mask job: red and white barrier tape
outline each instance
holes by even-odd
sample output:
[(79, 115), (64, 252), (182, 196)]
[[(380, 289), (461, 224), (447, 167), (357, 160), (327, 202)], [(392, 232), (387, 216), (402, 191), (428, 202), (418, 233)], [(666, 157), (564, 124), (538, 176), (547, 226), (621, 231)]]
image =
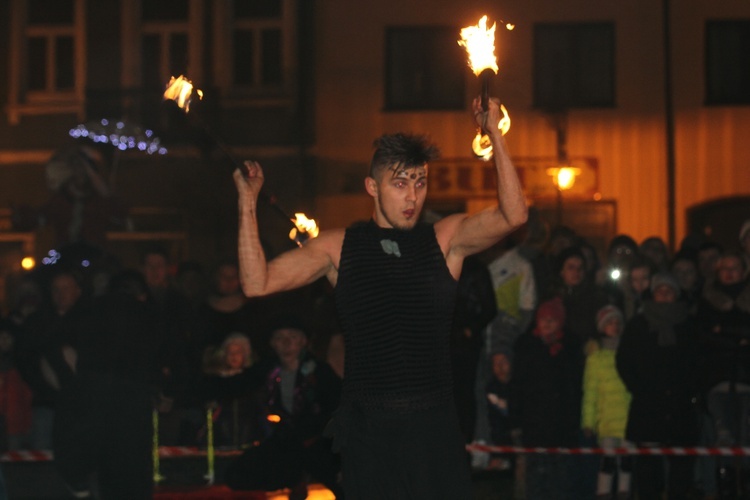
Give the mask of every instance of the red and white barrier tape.
[(657, 455), (680, 456), (750, 456), (750, 447), (628, 447), (606, 448), (580, 448), (544, 447), (495, 446), (475, 444), (466, 445), (467, 451), (476, 451), (492, 453), (519, 454), (548, 454), (571, 455)]
[[(539, 447), (498, 446), (475, 444), (470, 444), (466, 446), (467, 451), (510, 454), (547, 454), (570, 455), (646, 455), (687, 456), (750, 456), (750, 447), (643, 447), (591, 448)], [(44, 450), (19, 450), (7, 452), (0, 457), (0, 462), (46, 462), (55, 460), (52, 451)], [(159, 458), (203, 457), (207, 456), (207, 449), (195, 447), (159, 447)], [(241, 455), (243, 450), (235, 449), (216, 449), (214, 453), (216, 457), (229, 457)]]
[[(46, 462), (54, 460), (54, 455), (52, 451), (46, 450), (19, 450), (17, 451), (10, 451), (0, 456), (0, 462)], [(206, 448), (191, 447), (159, 447), (159, 458), (204, 457), (208, 454)], [(226, 450), (215, 450), (213, 454), (217, 457), (229, 457), (241, 455), (244, 450), (232, 449)]]

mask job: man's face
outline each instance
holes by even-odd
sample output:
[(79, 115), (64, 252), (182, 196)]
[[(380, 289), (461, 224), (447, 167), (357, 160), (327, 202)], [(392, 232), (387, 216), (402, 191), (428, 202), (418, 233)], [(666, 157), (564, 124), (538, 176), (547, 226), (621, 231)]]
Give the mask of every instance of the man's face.
[(633, 249), (627, 245), (618, 245), (612, 249), (609, 255), (609, 262), (610, 266), (622, 269), (624, 268), (628, 268), (635, 255)]
[(77, 301), (81, 294), (81, 289), (75, 279), (69, 275), (63, 274), (54, 278), (51, 284), (51, 290), (52, 300), (58, 314), (65, 314)]
[(492, 369), (493, 373), (498, 380), (505, 382), (509, 380), (510, 376), (511, 367), (510, 362), (508, 358), (505, 354), (499, 353), (495, 353), (492, 358)]
[(271, 347), (281, 360), (291, 360), (298, 359), (307, 343), (307, 340), (303, 332), (295, 328), (284, 328), (274, 331), (271, 337)]
[(696, 265), (691, 261), (683, 259), (675, 262), (672, 267), (672, 272), (683, 290), (693, 290), (697, 282), (698, 276)]
[(650, 287), (650, 270), (646, 267), (636, 267), (631, 270), (630, 277), (630, 284), (632, 288), (637, 294), (641, 294)]
[(368, 177), (366, 183), (367, 191), (375, 200), (375, 211), (376, 221), (381, 227), (405, 230), (413, 228), (418, 221), (427, 193), (427, 178), (428, 170), (426, 165), (397, 170), (395, 174), (392, 170), (387, 170), (380, 175), (378, 179)]
[(238, 292), (240, 288), (239, 272), (236, 266), (226, 264), (228, 265), (223, 265), (217, 270), (216, 281), (217, 290), (220, 295), (225, 296), (231, 295)]
[(148, 254), (144, 260), (143, 272), (147, 285), (151, 288), (157, 288), (166, 287), (167, 283), (167, 262), (163, 255), (157, 254)]
[(584, 263), (582, 259), (578, 257), (571, 257), (566, 259), (560, 272), (563, 283), (567, 286), (577, 286), (584, 280)]
[(732, 256), (725, 256), (718, 261), (717, 270), (718, 281), (723, 285), (732, 285), (742, 281), (744, 272), (743, 265), (739, 257)]

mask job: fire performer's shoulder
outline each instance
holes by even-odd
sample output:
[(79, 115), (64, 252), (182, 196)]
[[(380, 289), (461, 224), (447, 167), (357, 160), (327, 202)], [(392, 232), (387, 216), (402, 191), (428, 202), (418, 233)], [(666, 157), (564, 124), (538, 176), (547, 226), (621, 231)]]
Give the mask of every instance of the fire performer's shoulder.
[(328, 255), (336, 269), (338, 268), (345, 233), (345, 229), (340, 228), (321, 231), (317, 237), (310, 241), (304, 246), (314, 246), (317, 250), (325, 252)]

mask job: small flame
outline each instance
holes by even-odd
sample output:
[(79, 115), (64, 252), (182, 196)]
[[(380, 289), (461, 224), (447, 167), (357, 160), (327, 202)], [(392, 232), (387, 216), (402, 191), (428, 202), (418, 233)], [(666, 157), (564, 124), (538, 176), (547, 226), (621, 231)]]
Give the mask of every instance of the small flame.
[(203, 92), (199, 89), (194, 89), (192, 82), (182, 75), (176, 78), (172, 76), (163, 95), (163, 98), (175, 101), (180, 108), (185, 110), (186, 113), (189, 112), (189, 108), (192, 98), (193, 93), (197, 94), (199, 101), (203, 96)]
[(289, 238), (297, 243), (301, 247), (308, 239), (317, 237), (319, 233), (319, 229), (315, 220), (307, 218), (307, 216), (303, 213), (295, 213), (295, 219), (291, 219), (295, 226), (289, 233)]
[(267, 420), (270, 422), (274, 423), (278, 423), (281, 421), (281, 417), (278, 415), (274, 414), (270, 414), (267, 416)]
[[(482, 134), (481, 130), (479, 130), (472, 143), (472, 149), (475, 155), (485, 161), (489, 161), (491, 159), (493, 151), (489, 136)], [(511, 121), (506, 108), (501, 103), (500, 108), (503, 114), (503, 116), (498, 123), (498, 127), (501, 131), (502, 135), (506, 135), (510, 128)]]
[(465, 47), (467, 51), (469, 59), (469, 66), (478, 77), (484, 69), (492, 69), (496, 75), (499, 70), (494, 52), (495, 48), (494, 43), (496, 24), (493, 24), (491, 28), (487, 29), (487, 16), (485, 15), (479, 21), (478, 25), (466, 27), (461, 29), (461, 39), (458, 44)]

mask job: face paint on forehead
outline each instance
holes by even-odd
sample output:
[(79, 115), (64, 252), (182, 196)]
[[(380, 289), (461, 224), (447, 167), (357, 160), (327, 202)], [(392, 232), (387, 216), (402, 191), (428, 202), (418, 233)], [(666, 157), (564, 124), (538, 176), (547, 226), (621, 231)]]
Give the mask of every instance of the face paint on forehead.
[(422, 177), (426, 177), (428, 173), (428, 167), (425, 163), (425, 165), (412, 166), (406, 167), (398, 166), (393, 169), (393, 177), (396, 178), (410, 179), (414, 180)]

